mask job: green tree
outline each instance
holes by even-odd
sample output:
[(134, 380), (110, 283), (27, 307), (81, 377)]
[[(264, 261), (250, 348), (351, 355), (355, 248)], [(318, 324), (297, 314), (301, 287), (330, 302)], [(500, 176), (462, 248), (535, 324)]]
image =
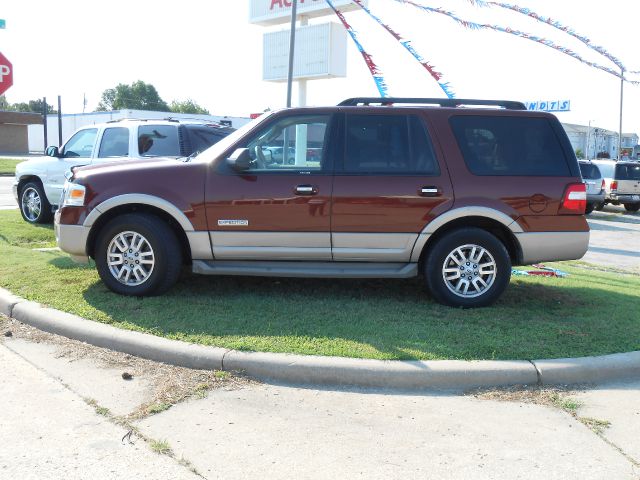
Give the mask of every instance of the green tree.
[[(20, 112), (27, 112), (42, 113), (44, 104), (43, 99), (31, 100), (27, 102), (22, 102), (11, 104), (7, 101), (4, 95), (0, 97), (0, 110), (4, 110)], [(51, 105), (47, 104), (47, 113), (57, 113)]]
[(108, 89), (103, 92), (97, 111), (105, 111), (125, 109), (165, 111), (170, 111), (168, 104), (160, 97), (154, 86), (139, 80), (129, 85), (123, 84), (119, 84), (114, 88)]
[(170, 107), (170, 111), (175, 113), (198, 114), (204, 114), (209, 115), (210, 113), (207, 109), (203, 108), (190, 98), (184, 101), (172, 100)]
[(575, 152), (577, 158), (580, 159), (584, 159), (584, 154), (582, 150), (583, 149), (577, 148)]

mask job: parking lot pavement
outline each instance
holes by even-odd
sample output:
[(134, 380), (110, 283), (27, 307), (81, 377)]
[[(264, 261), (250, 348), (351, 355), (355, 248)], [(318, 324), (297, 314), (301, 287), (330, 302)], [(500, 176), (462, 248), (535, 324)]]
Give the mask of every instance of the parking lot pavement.
[(7, 209), (13, 209), (18, 207), (13, 196), (12, 189), (12, 185), (15, 177), (7, 176), (0, 176), (0, 210)]
[(631, 214), (625, 211), (623, 207), (608, 206), (599, 212), (595, 211), (587, 217), (591, 230), (589, 246), (589, 250), (582, 259), (583, 261), (621, 269), (629, 270), (640, 274), (640, 213)]
[[(370, 478), (443, 479), (637, 479), (637, 448), (634, 449), (640, 391), (637, 384), (620, 384), (582, 393), (583, 409), (601, 422), (610, 421), (611, 435), (604, 440), (561, 409), (519, 401), (502, 401), (447, 393), (399, 394), (384, 392), (297, 388), (246, 382), (213, 390), (138, 421), (135, 426), (147, 437), (166, 440), (177, 457), (188, 461), (203, 478), (276, 479)], [(4, 370), (3, 393), (0, 397), (0, 478), (192, 478), (190, 472), (168, 457), (154, 454), (139, 437), (133, 445), (120, 441), (126, 432), (93, 411), (82, 399), (92, 398), (115, 414), (125, 415), (152, 395), (146, 390), (151, 382), (142, 375), (131, 381), (123, 381), (118, 370), (100, 363), (109, 360), (102, 349), (82, 350), (82, 359), (62, 356), (60, 345), (47, 344), (49, 334), (38, 334), (38, 344), (21, 337), (23, 331), (7, 323), (15, 336), (0, 340), (0, 362)], [(625, 392), (616, 397), (608, 392)]]

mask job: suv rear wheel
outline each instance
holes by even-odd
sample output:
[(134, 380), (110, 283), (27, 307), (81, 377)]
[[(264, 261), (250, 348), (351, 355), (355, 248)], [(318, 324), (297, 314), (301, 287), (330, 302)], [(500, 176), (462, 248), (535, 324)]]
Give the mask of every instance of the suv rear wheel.
[(625, 210), (631, 212), (637, 212), (639, 209), (640, 211), (640, 204), (635, 204), (625, 203), (624, 206)]
[(166, 291), (177, 281), (182, 265), (182, 256), (180, 246), (174, 233), (166, 223), (154, 216), (141, 214), (127, 214), (115, 218), (108, 223), (99, 234), (95, 251), (95, 261), (100, 277), (111, 290), (119, 294), (137, 296), (157, 295)]
[(454, 230), (445, 234), (433, 244), (425, 257), (424, 273), (427, 286), (435, 300), (445, 305), (469, 308), (487, 306), (495, 302), (505, 289), (509, 282), (511, 273), (511, 261), (505, 246), (495, 236), (479, 228), (469, 227)]
[(20, 191), (20, 208), (23, 219), (30, 223), (47, 223), (51, 222), (52, 218), (51, 206), (47, 199), (43, 189), (39, 181), (32, 181), (24, 185)]

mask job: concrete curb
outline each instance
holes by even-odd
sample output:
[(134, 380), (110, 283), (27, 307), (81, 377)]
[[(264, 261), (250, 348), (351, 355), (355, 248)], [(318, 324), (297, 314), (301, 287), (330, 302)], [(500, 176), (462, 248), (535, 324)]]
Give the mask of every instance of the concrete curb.
[(488, 387), (527, 384), (555, 385), (560, 384), (593, 383), (631, 377), (640, 378), (640, 351), (595, 357), (523, 361), (389, 361), (238, 351), (192, 344), (176, 340), (171, 340), (139, 332), (124, 330), (53, 309), (20, 298), (0, 288), (0, 312), (42, 330), (136, 356), (183, 367), (204, 369), (243, 370), (253, 377), (292, 384), (341, 385), (409, 390), (439, 389), (448, 390), (463, 390), (478, 387)]

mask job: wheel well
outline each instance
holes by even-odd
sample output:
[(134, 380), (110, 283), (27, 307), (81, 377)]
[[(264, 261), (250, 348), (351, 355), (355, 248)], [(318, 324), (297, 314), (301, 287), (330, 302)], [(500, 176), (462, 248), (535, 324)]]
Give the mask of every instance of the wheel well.
[(429, 238), (422, 250), (419, 261), (420, 269), (424, 265), (423, 259), (430, 247), (440, 238), (445, 234), (458, 228), (469, 227), (475, 227), (480, 228), (490, 233), (500, 240), (506, 248), (511, 260), (514, 265), (519, 264), (522, 257), (522, 253), (518, 242), (513, 234), (506, 226), (499, 222), (490, 218), (477, 216), (464, 217), (453, 220), (439, 228)]
[(159, 208), (143, 204), (127, 204), (110, 209), (99, 217), (91, 228), (87, 241), (87, 252), (90, 257), (95, 258), (95, 245), (100, 232), (105, 225), (114, 218), (122, 214), (135, 213), (141, 213), (155, 216), (166, 222), (174, 232), (181, 246), (183, 262), (186, 264), (191, 264), (191, 251), (188, 239), (184, 231), (180, 225), (170, 214)]
[(33, 181), (39, 183), (42, 188), (43, 186), (42, 180), (37, 176), (35, 175), (26, 175), (22, 177), (21, 177), (18, 183), (18, 195), (20, 195), (21, 191), (25, 184), (26, 184)]

